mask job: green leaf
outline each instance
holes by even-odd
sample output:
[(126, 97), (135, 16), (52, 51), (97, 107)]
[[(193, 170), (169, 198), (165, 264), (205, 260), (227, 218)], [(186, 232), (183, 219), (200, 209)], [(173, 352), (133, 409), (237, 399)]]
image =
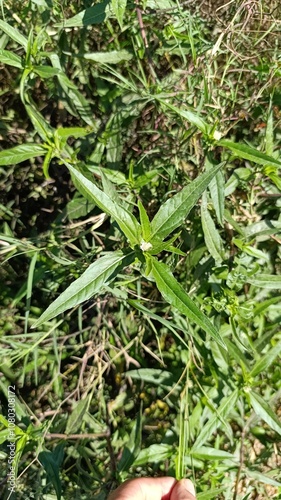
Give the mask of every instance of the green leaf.
[(275, 275), (263, 274), (259, 274), (261, 275), (256, 275), (252, 277), (247, 277), (247, 282), (257, 287), (271, 289), (280, 289), (281, 287), (281, 276)]
[(0, 50), (0, 62), (1, 62), (8, 65), (22, 69), (23, 68), (22, 61), (21, 57), (17, 55), (10, 51), (6, 50)]
[(102, 64), (117, 64), (122, 61), (128, 61), (132, 59), (133, 55), (128, 51), (124, 49), (123, 50), (115, 51), (104, 52), (86, 53), (78, 56), (81, 57), (87, 60)]
[(280, 353), (281, 351), (281, 341), (278, 342), (276, 346), (271, 349), (263, 356), (256, 363), (249, 374), (250, 377), (254, 377), (267, 370), (276, 358)]
[(136, 380), (140, 380), (144, 382), (155, 384), (160, 387), (170, 390), (174, 386), (176, 382), (175, 376), (171, 373), (165, 370), (149, 368), (139, 368), (141, 369), (131, 370), (126, 372), (126, 376)]
[(88, 397), (79, 401), (75, 406), (67, 421), (65, 432), (67, 434), (77, 433), (78, 429), (79, 431), (83, 420), (83, 418), (87, 410), (89, 402), (89, 398)]
[(9, 37), (18, 43), (26, 50), (27, 48), (27, 42), (28, 44), (27, 38), (22, 35), (19, 31), (6, 22), (0, 19), (0, 30), (4, 31)]
[[(224, 213), (224, 204), (225, 196), (224, 189), (225, 183), (224, 176), (221, 170), (213, 177), (213, 178), (210, 182), (208, 187), (216, 214), (217, 219), (220, 225), (223, 227)], [(217, 164), (210, 160), (206, 162), (207, 170), (212, 168)]]
[(126, 9), (127, 4), (127, 0), (111, 0), (111, 4), (110, 4), (112, 12), (116, 18), (121, 29), (122, 31), (123, 25), (123, 21)]
[(182, 224), (189, 213), (212, 179), (222, 167), (223, 164), (218, 164), (213, 169), (205, 172), (198, 177), (174, 196), (166, 201), (160, 208), (151, 223), (151, 238), (155, 237), (164, 238), (170, 234), (171, 232)]
[(236, 389), (227, 397), (223, 398), (220, 405), (214, 414), (210, 419), (204, 426), (200, 432), (194, 444), (192, 449), (196, 449), (200, 448), (205, 442), (212, 439), (212, 435), (217, 428), (223, 423), (228, 415), (232, 410), (235, 406), (238, 398), (238, 389)]
[(219, 333), (210, 321), (189, 297), (183, 288), (174, 277), (168, 266), (152, 257), (152, 274), (156, 282), (158, 288), (164, 299), (182, 313), (186, 315), (188, 318), (199, 326), (223, 347), (226, 347)]
[(119, 462), (117, 469), (120, 474), (125, 471), (127, 472), (136, 459), (140, 452), (141, 447), (142, 431), (142, 415), (141, 411), (138, 413), (131, 432), (129, 440), (126, 444)]
[(59, 69), (47, 65), (43, 65), (41, 66), (33, 66), (33, 69), (34, 73), (38, 74), (41, 78), (51, 78), (58, 75), (59, 73)]
[(151, 231), (150, 222), (146, 211), (141, 201), (139, 199), (138, 202), (138, 206), (140, 218), (143, 239), (147, 242), (150, 240)]
[(26, 109), (32, 123), (35, 129), (40, 136), (45, 142), (49, 143), (54, 133), (54, 130), (45, 119), (39, 111), (32, 106), (28, 104), (25, 105)]
[(207, 196), (204, 192), (202, 197), (201, 212), (201, 219), (205, 242), (208, 249), (211, 255), (217, 264), (221, 263), (223, 259), (223, 245), (218, 231), (210, 214), (208, 210), (207, 203)]
[(38, 458), (45, 470), (47, 474), (49, 480), (52, 484), (56, 492), (57, 498), (59, 500), (61, 499), (61, 481), (59, 475), (59, 467), (56, 458), (52, 452), (46, 451), (44, 451), (39, 453)]
[(219, 141), (218, 140), (217, 145), (230, 149), (234, 154), (236, 156), (253, 162), (258, 164), (265, 165), (275, 165), (279, 167), (281, 166), (281, 162), (270, 156), (266, 154), (262, 153), (258, 150), (247, 145), (234, 142), (226, 139), (223, 139)]
[[(281, 486), (281, 482), (277, 481), (270, 477), (259, 472), (260, 471), (250, 469), (248, 466), (245, 470), (246, 475), (249, 477), (254, 479), (256, 485), (257, 481), (280, 488)], [(275, 498), (279, 498), (274, 496)]]
[(88, 26), (102, 23), (106, 18), (106, 8), (110, 0), (106, 0), (82, 11), (76, 15), (68, 19), (61, 23), (54, 25), (57, 27), (64, 28), (77, 27)]
[(199, 129), (204, 134), (208, 133), (209, 128), (210, 128), (208, 124), (199, 116), (199, 113), (196, 113), (195, 110), (189, 109), (181, 109), (172, 105), (167, 102), (160, 99), (159, 98), (160, 103), (164, 106), (171, 110), (179, 116), (185, 120), (186, 120), (192, 125)]
[(265, 146), (266, 154), (270, 156), (273, 154), (274, 148), (274, 136), (273, 117), (273, 113), (271, 103), (270, 104), (268, 115), (265, 138)]
[(4, 150), (0, 152), (0, 166), (8, 166), (20, 163), (26, 160), (39, 156), (44, 156), (47, 150), (40, 145), (33, 143), (28, 144), (21, 145), (10, 149)]
[(65, 163), (81, 190), (81, 193), (90, 201), (95, 203), (106, 213), (113, 217), (116, 221), (121, 229), (128, 239), (131, 245), (134, 246), (139, 244), (140, 225), (134, 216), (124, 208), (112, 200), (92, 182), (75, 168), (66, 162)]
[(36, 328), (43, 323), (55, 317), (65, 311), (87, 300), (100, 290), (105, 284), (109, 283), (120, 269), (131, 264), (135, 258), (134, 251), (127, 255), (121, 251), (109, 253), (108, 254), (98, 259), (88, 267), (86, 271), (75, 281), (55, 300), (32, 326), (32, 328)]
[(257, 416), (266, 422), (268, 426), (281, 435), (281, 422), (273, 411), (269, 404), (259, 395), (250, 389), (245, 391), (248, 395), (252, 406)]
[(167, 444), (154, 444), (141, 450), (139, 454), (133, 464), (134, 467), (146, 464), (150, 462), (155, 463), (163, 462), (171, 456), (174, 452), (174, 446)]
[(217, 460), (234, 459), (235, 455), (225, 451), (209, 447), (203, 447), (203, 446), (199, 448), (194, 448), (194, 447), (190, 450), (189, 454), (195, 458), (201, 459), (204, 460)]
[(60, 60), (57, 54), (51, 54), (50, 59), (53, 66), (59, 70), (57, 77), (60, 84), (65, 94), (65, 98), (70, 112), (75, 116), (79, 115), (86, 124), (96, 129), (97, 125), (96, 120), (93, 119), (93, 112), (90, 105), (88, 101), (84, 96), (78, 89), (74, 83), (63, 73), (61, 65)]

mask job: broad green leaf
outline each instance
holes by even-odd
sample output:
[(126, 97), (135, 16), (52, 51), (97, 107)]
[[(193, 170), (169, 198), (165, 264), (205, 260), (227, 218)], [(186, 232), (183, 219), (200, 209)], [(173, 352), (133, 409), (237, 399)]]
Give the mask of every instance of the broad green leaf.
[(6, 50), (0, 50), (0, 62), (1, 62), (8, 65), (22, 69), (23, 68), (22, 61), (21, 57), (16, 54), (13, 53), (13, 52)]
[(275, 275), (264, 274), (260, 274), (252, 277), (247, 277), (247, 282), (257, 287), (271, 289), (275, 290), (276, 289), (280, 289), (281, 287), (281, 276)]
[(41, 66), (33, 66), (33, 69), (34, 73), (38, 74), (41, 78), (51, 78), (58, 75), (59, 73), (59, 69), (47, 65), (43, 65)]
[(267, 370), (276, 358), (280, 353), (281, 351), (281, 341), (279, 341), (276, 346), (271, 349), (263, 356), (256, 363), (249, 374), (250, 377), (254, 377)]
[(82, 127), (58, 127), (55, 131), (55, 136), (56, 136), (61, 139), (67, 139), (70, 137), (79, 138), (87, 136), (92, 131), (87, 127), (88, 128)]
[(126, 372), (126, 376), (127, 376), (133, 379), (138, 380), (149, 383), (155, 384), (169, 390), (175, 385), (176, 381), (175, 376), (171, 373), (165, 370), (149, 368), (139, 368), (141, 369), (131, 370)]
[(146, 464), (150, 462), (155, 463), (163, 462), (173, 454), (175, 450), (173, 446), (168, 444), (154, 444), (141, 450), (139, 454), (133, 464), (134, 467)]
[(223, 450), (221, 450), (209, 447), (205, 447), (201, 446), (203, 447), (192, 448), (189, 453), (192, 456), (199, 459), (206, 460), (217, 460), (234, 459), (235, 455), (232, 454)]
[(27, 42), (28, 44), (27, 38), (22, 35), (19, 31), (6, 22), (0, 19), (0, 30), (4, 31), (9, 37), (18, 43), (26, 50), (27, 48)]
[(211, 180), (217, 173), (221, 169), (223, 164), (216, 165), (212, 170), (206, 171), (185, 187), (178, 193), (164, 203), (160, 208), (151, 223), (151, 239), (155, 236), (163, 239), (183, 223), (188, 214), (194, 206), (199, 198), (207, 187)]
[(253, 317), (264, 313), (265, 310), (273, 304), (279, 303), (280, 302), (281, 304), (281, 296), (279, 295), (266, 300), (256, 305), (256, 306), (253, 313)]
[[(196, 111), (191, 109), (181, 109), (172, 105), (169, 103), (160, 99), (159, 98), (160, 103), (165, 107), (169, 109), (185, 120), (187, 120), (189, 123), (197, 128), (204, 134), (208, 133), (209, 128), (210, 128), (208, 124), (200, 117), (199, 113), (196, 113)], [(154, 97), (157, 98), (157, 95)]]
[(106, 18), (106, 8), (110, 0), (106, 0), (82, 11), (76, 15), (66, 20), (61, 23), (54, 25), (57, 27), (64, 28), (77, 27), (88, 26), (102, 23)]
[(57, 498), (59, 500), (61, 499), (61, 482), (59, 474), (59, 467), (56, 458), (52, 452), (47, 451), (43, 451), (39, 453), (38, 458), (45, 470), (47, 474), (49, 480), (52, 484), (56, 492)]
[(123, 26), (123, 22), (124, 16), (126, 9), (127, 4), (127, 0), (111, 0), (111, 4), (110, 4), (112, 12), (116, 18), (121, 29), (122, 31)]
[(77, 433), (81, 426), (83, 419), (85, 413), (86, 413), (88, 407), (89, 401), (89, 397), (82, 399), (76, 404), (69, 417), (67, 421), (65, 432), (67, 434)]
[(84, 59), (98, 63), (103, 64), (116, 64), (122, 61), (128, 61), (132, 59), (133, 55), (129, 52), (127, 50), (123, 49), (124, 50), (114, 51), (104, 52), (86, 53), (82, 55), (78, 55)]
[(230, 149), (234, 154), (236, 156), (253, 162), (262, 165), (275, 165), (281, 168), (281, 161), (277, 160), (271, 156), (263, 153), (256, 149), (244, 144), (236, 143), (227, 139), (223, 139), (219, 141), (218, 140), (217, 145)]
[(223, 423), (228, 415), (236, 404), (238, 397), (238, 389), (236, 389), (227, 397), (223, 398), (220, 405), (214, 414), (210, 419), (204, 426), (197, 438), (193, 446), (193, 449), (200, 448), (207, 441), (212, 439), (212, 435), (217, 428)]
[(91, 181), (75, 168), (66, 162), (65, 164), (71, 172), (72, 176), (78, 184), (81, 189), (82, 194), (84, 194), (88, 200), (95, 203), (106, 213), (113, 217), (116, 221), (121, 229), (128, 239), (131, 245), (134, 246), (139, 244), (140, 225), (134, 216), (123, 207), (113, 201)]
[(47, 309), (33, 325), (32, 328), (36, 328), (43, 323), (55, 317), (65, 311), (87, 300), (100, 290), (105, 284), (109, 283), (119, 269), (129, 265), (134, 261), (135, 256), (134, 251), (127, 255), (121, 251), (110, 253), (98, 259), (88, 267), (86, 271), (65, 290)]
[(223, 245), (218, 231), (210, 214), (208, 210), (207, 203), (207, 197), (206, 193), (203, 193), (201, 207), (201, 215), (202, 227), (204, 235), (205, 243), (211, 255), (216, 263), (220, 264), (223, 259)]
[(213, 338), (223, 347), (226, 347), (219, 333), (210, 321), (189, 297), (182, 286), (180, 285), (171, 272), (169, 267), (163, 263), (152, 257), (151, 256), (152, 274), (156, 282), (158, 288), (164, 299), (182, 313), (185, 314), (188, 318), (199, 326), (208, 334)]
[(13, 148), (1, 151), (0, 154), (0, 166), (8, 166), (20, 163), (26, 160), (39, 156), (44, 156), (47, 150), (40, 145), (33, 143), (29, 143), (23, 145), (17, 146)]
[(268, 426), (281, 435), (281, 422), (268, 403), (258, 394), (250, 389), (245, 391), (249, 396), (250, 401), (253, 408), (257, 416), (266, 422)]
[[(118, 185), (128, 184), (128, 182), (125, 176), (122, 172), (106, 168), (106, 175), (107, 177), (113, 184)], [(99, 176), (101, 176), (101, 172), (105, 169), (103, 167), (95, 166), (88, 164), (87, 163), (86, 167), (89, 172), (91, 172)]]
[(128, 441), (125, 446), (121, 457), (118, 463), (117, 469), (119, 473), (127, 472), (136, 459), (140, 452), (141, 447), (142, 433), (142, 414), (139, 410), (135, 421)]

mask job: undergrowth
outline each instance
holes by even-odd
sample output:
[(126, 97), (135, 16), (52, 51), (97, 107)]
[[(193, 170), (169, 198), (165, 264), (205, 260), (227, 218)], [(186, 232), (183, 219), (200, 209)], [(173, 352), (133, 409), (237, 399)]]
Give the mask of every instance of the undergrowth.
[[(280, 458), (281, 343), (280, 330), (280, 140), (281, 136), (280, 45), (280, 8), (278, 3), (252, 1), (227, 2), (154, 0), (143, 1), (109, 0), (93, 4), (87, 0), (74, 3), (31, 0), (25, 3), (1, 2), (0, 37), (1, 86), (0, 103), (1, 232), (0, 333), (2, 411), (0, 417), (2, 498), (74, 499), (106, 499), (110, 490), (129, 477), (170, 475), (193, 479), (199, 499), (252, 499), (281, 498)], [(15, 411), (15, 427), (9, 419), (11, 404)], [(16, 452), (11, 461), (11, 441), (15, 444)], [(14, 492), (11, 471), (16, 476)]]

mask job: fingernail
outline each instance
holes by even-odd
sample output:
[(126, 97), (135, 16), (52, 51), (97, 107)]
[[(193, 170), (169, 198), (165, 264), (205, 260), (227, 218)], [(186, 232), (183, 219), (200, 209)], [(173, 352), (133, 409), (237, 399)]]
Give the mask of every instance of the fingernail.
[(185, 489), (190, 493), (195, 496), (195, 489), (193, 484), (190, 480), (186, 479), (182, 479), (182, 481), (181, 481)]

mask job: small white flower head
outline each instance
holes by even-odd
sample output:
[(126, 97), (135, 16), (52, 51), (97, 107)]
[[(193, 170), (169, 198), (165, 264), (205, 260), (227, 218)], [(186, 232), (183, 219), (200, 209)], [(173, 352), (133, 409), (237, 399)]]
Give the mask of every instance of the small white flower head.
[(141, 251), (142, 250), (143, 251), (148, 251), (152, 249), (152, 244), (148, 242), (145, 242), (143, 239), (140, 246)]
[(213, 136), (214, 139), (216, 140), (220, 140), (222, 136), (222, 133), (217, 130), (215, 130)]

